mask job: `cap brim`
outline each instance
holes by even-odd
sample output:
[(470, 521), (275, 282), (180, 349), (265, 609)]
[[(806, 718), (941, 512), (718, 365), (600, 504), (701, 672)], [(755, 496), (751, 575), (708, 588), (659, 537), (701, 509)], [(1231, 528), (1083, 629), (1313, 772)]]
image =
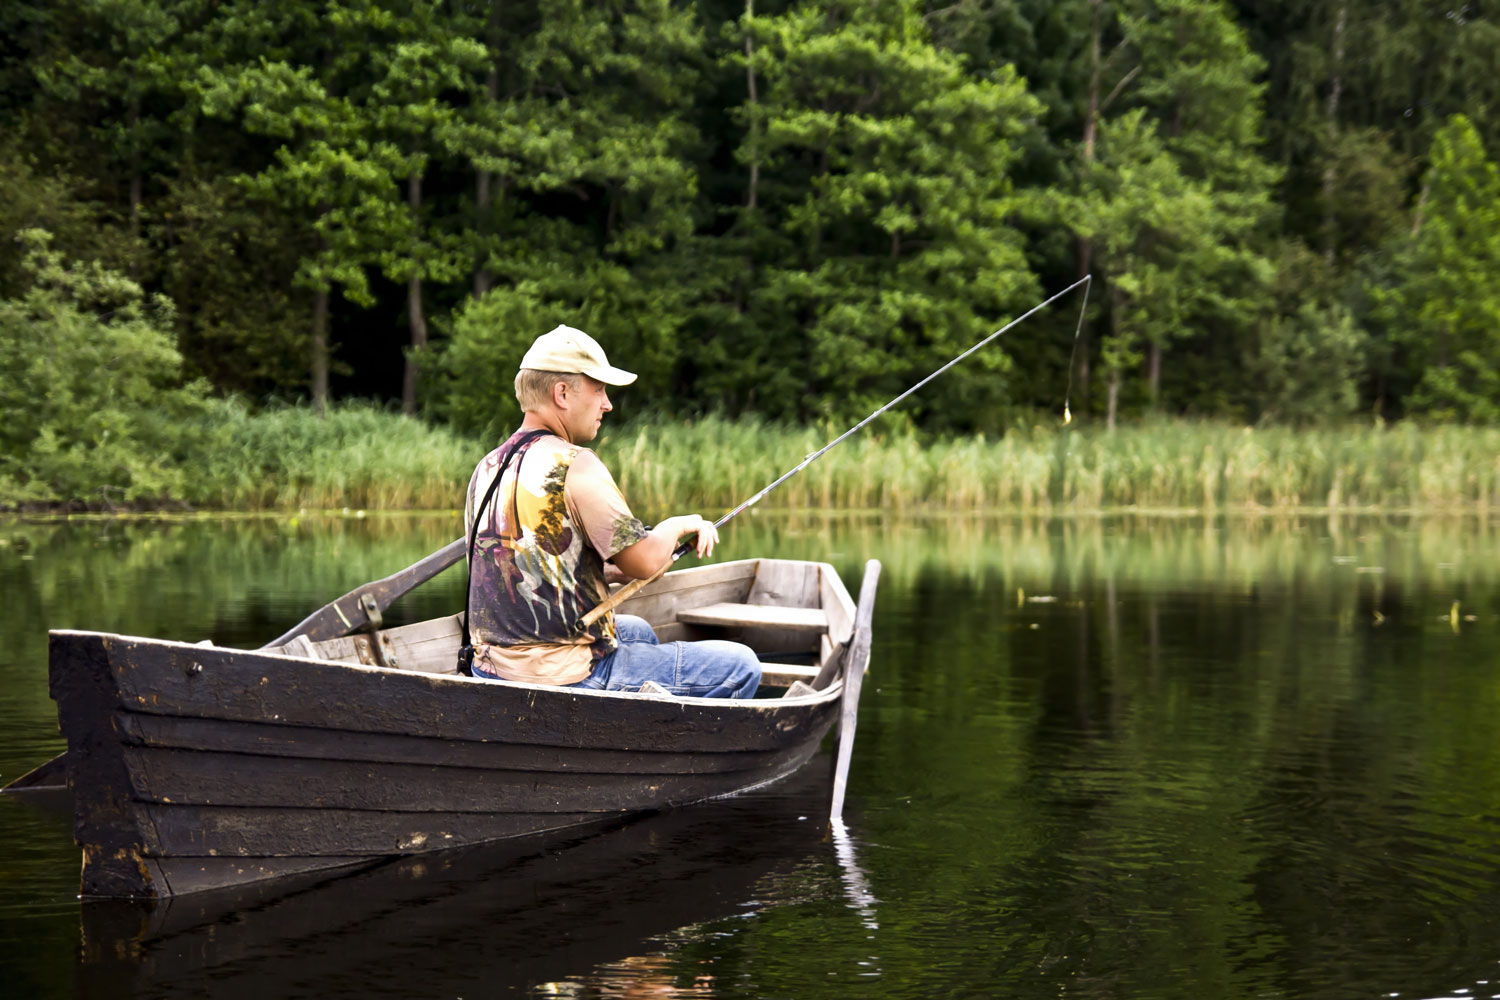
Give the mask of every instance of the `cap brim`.
[(624, 386), (633, 383), (637, 378), (636, 374), (611, 366), (601, 367), (582, 372), (590, 377), (609, 385)]

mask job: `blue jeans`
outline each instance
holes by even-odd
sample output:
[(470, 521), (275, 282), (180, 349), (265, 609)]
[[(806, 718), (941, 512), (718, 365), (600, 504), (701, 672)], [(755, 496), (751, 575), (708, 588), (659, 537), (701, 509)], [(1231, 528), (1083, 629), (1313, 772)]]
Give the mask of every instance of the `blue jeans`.
[(755, 652), (741, 643), (720, 640), (682, 641), (660, 644), (650, 625), (641, 617), (616, 614), (615, 625), (619, 645), (616, 651), (601, 659), (590, 676), (572, 686), (614, 691), (638, 691), (647, 680), (654, 680), (675, 695), (695, 697), (724, 697), (746, 699), (753, 697), (760, 683), (761, 667)]

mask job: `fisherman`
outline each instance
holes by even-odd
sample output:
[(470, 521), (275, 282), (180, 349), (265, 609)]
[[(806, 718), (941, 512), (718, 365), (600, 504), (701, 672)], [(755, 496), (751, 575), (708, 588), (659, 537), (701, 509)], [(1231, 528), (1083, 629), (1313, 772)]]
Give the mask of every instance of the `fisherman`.
[[(715, 524), (696, 514), (669, 517), (648, 529), (632, 512), (604, 463), (584, 445), (594, 439), (611, 404), (606, 387), (629, 385), (638, 376), (610, 365), (600, 344), (582, 331), (562, 325), (536, 339), (521, 361), (514, 389), (525, 416), (518, 430), (477, 465), (469, 483), (465, 508), (466, 538), (473, 538), (469, 622), (473, 648), (472, 674), (480, 678), (617, 691), (662, 691), (678, 696), (752, 698), (759, 684), (761, 668), (755, 653), (743, 644), (719, 640), (661, 643), (645, 619), (610, 612), (580, 635), (574, 623), (607, 596), (607, 582), (648, 578), (666, 565), (680, 540), (695, 535), (698, 556), (709, 556), (719, 538)], [(487, 505), (482, 503), (499, 473), (500, 480)], [(484, 505), (475, 533), (476, 509)]]

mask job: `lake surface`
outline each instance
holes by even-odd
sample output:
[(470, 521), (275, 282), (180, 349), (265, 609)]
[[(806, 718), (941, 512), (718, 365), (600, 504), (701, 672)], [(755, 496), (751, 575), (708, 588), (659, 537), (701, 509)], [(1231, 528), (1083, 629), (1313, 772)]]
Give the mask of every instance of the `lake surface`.
[[(595, 835), (448, 852), (310, 884), (277, 886), (227, 905), (188, 897), (151, 913), (134, 906), (76, 900), (79, 861), (68, 815), (16, 795), (0, 799), (0, 992), (13, 997), (735, 997), (1464, 998), (1500, 996), (1500, 522), (1483, 518), (1323, 518), (837, 519), (761, 513), (726, 528), (722, 558), (761, 555), (829, 560), (854, 590), (867, 557), (885, 563), (842, 837), (827, 828), (827, 753), (785, 784), (737, 799), (656, 815)], [(69, 626), (256, 647), (335, 595), (408, 564), (459, 534), (456, 515), (273, 519), (0, 521), (0, 783), (62, 750), (46, 688), (46, 629)], [(395, 609), (403, 622), (451, 612), (461, 599), (462, 578), (451, 572)]]

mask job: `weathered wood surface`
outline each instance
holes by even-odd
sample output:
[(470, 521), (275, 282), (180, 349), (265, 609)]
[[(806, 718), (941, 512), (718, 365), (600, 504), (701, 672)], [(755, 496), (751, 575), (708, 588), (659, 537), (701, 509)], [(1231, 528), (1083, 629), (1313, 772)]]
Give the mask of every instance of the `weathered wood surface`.
[[(805, 762), (839, 713), (840, 690), (814, 691), (806, 685), (820, 667), (766, 663), (767, 686), (801, 684), (790, 698), (743, 701), (671, 698), (484, 682), (447, 673), (457, 642), (457, 617), (450, 616), (369, 635), (282, 644), (300, 656), (80, 632), (53, 632), (50, 683), (69, 742), (69, 782), (80, 788), (76, 832), (85, 854), (83, 888), (90, 895), (155, 895), (303, 869), (309, 856), (344, 865), (359, 857), (423, 851), (553, 830), (633, 811), (698, 801), (778, 780)], [(716, 587), (743, 601), (757, 576), (766, 601), (835, 601), (823, 565), (746, 561), (673, 574), (636, 599), (673, 607), (698, 602)], [(824, 610), (779, 603), (780, 629), (821, 654), (825, 668), (839, 659)], [(185, 857), (245, 858), (244, 865), (181, 866)], [(821, 628), (789, 629), (784, 620), (811, 611), (822, 619)], [(671, 621), (662, 627), (722, 634), (729, 630)], [(397, 669), (349, 661), (374, 659)]]
[(828, 629), (828, 618), (821, 608), (794, 606), (786, 607), (726, 602), (679, 610), (678, 620), (694, 624), (743, 628), (759, 626), (799, 631), (826, 633)]
[(805, 666), (785, 664), (762, 663), (762, 685), (773, 687), (786, 687), (798, 681), (809, 683), (817, 677), (819, 670), (818, 666)]
[(837, 822), (841, 819), (857, 722), (858, 702), (871, 651), (873, 612), (881, 565), (879, 561), (871, 559), (867, 563), (861, 587), (854, 631), (844, 665), (837, 754), (829, 819)]
[(617, 607), (615, 612), (638, 616), (645, 619), (655, 627), (676, 621), (678, 609), (688, 604), (699, 605), (727, 601), (745, 601), (760, 560), (740, 560), (669, 573)]
[(707, 699), (654, 699), (632, 694), (529, 686), (366, 667), (354, 664), (300, 660), (243, 651), (89, 633), (54, 632), (53, 680), (71, 673), (61, 666), (68, 643), (97, 647), (113, 658), (119, 708), (139, 713), (258, 722), (448, 739), (681, 752), (713, 752), (729, 745), (744, 750), (771, 750), (788, 745), (822, 721), (814, 714), (786, 709), (774, 701)]
[(680, 753), (520, 744), (491, 741), (462, 741), (391, 734), (343, 731), (326, 728), (145, 715), (120, 712), (113, 723), (126, 745), (301, 758), (310, 761), (325, 760), (422, 765), (437, 767), (507, 769), (517, 771), (577, 772), (605, 774), (706, 773), (741, 770), (766, 765), (781, 756), (782, 749), (749, 751), (725, 747), (713, 752)]
[(376, 856), (415, 853), (558, 829), (597, 818), (597, 814), (552, 812), (438, 813), (421, 814), (330, 809), (247, 808), (159, 805), (149, 808), (150, 819), (143, 832), (144, 849), (149, 855), (190, 856), (206, 855), (263, 857)]
[(36, 791), (53, 791), (66, 785), (67, 766), (66, 753), (57, 756), (32, 769), (4, 786), (0, 791), (7, 792)]
[(767, 780), (779, 773), (782, 757), (754, 767), (698, 773), (650, 773), (548, 772), (409, 764), (405, 763), (274, 757), (222, 752), (127, 747), (122, 750), (135, 800), (188, 805), (367, 810), (430, 813), (490, 813), (502, 810), (526, 813), (623, 811), (696, 801)]
[(745, 600), (747, 604), (789, 608), (806, 608), (819, 606), (818, 583), (820, 564), (790, 560), (760, 559), (754, 582)]
[(366, 855), (345, 857), (331, 856), (305, 857), (227, 857), (191, 856), (148, 859), (163, 889), (161, 896), (176, 896), (212, 891), (272, 879), (281, 879), (318, 872), (326, 873), (378, 863), (379, 858)]

